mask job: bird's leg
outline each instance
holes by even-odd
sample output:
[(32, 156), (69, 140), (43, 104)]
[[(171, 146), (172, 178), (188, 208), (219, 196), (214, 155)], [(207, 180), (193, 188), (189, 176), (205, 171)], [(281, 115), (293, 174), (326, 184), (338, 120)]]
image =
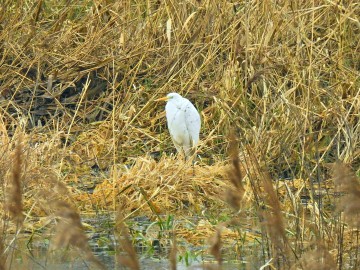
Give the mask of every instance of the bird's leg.
[(178, 151), (177, 155), (179, 160), (181, 160), (185, 162), (186, 162), (186, 157), (187, 159), (186, 155), (182, 149), (183, 148), (179, 148)]
[(193, 145), (191, 148), (192, 149), (188, 149), (188, 153), (186, 154), (189, 154), (185, 156), (190, 159), (193, 169), (193, 176), (195, 176), (195, 170), (196, 154), (196, 149)]
[(195, 176), (195, 157), (192, 161), (193, 172), (193, 176)]
[(177, 155), (179, 159), (183, 159), (184, 155), (186, 158), (186, 153), (184, 153), (182, 146), (179, 144), (173, 139), (173, 142), (175, 146), (177, 151)]

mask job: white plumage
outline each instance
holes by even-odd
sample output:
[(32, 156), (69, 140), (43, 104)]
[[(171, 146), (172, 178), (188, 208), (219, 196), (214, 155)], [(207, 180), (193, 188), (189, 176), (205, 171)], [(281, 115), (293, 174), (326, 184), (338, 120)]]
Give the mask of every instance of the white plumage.
[(194, 154), (199, 140), (199, 136), (201, 124), (200, 116), (198, 112), (192, 103), (187, 99), (176, 93), (169, 93), (166, 97), (158, 99), (157, 101), (166, 99), (167, 103), (165, 108), (168, 128), (173, 142), (176, 148), (179, 153), (184, 153), (187, 158)]

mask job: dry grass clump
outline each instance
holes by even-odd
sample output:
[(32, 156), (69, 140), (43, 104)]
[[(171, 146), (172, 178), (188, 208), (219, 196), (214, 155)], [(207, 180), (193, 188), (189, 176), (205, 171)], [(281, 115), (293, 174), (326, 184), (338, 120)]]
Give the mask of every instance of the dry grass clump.
[[(263, 226), (261, 245), (264, 256), (270, 261), (283, 251), (292, 261), (299, 259), (312, 243), (323, 243), (323, 250), (335, 250), (337, 267), (359, 265), (356, 258), (359, 244), (348, 241), (346, 237), (357, 237), (358, 215), (358, 179), (341, 167), (336, 170), (335, 184), (340, 189), (335, 191), (328, 165), (340, 159), (359, 173), (360, 157), (360, 53), (360, 6), (358, 1), (211, 1), (68, 1), (6, 1), (0, 6), (0, 180), (2, 184), (0, 203), (13, 219), (25, 217), (23, 227), (32, 228), (31, 219), (52, 214), (48, 202), (62, 200), (84, 212), (96, 210), (112, 211), (121, 205), (126, 213), (167, 213), (190, 209), (200, 214), (203, 210), (223, 210), (222, 193), (234, 212), (230, 222), (220, 225), (244, 227), (240, 221), (256, 215)], [(163, 106), (154, 105), (153, 100), (160, 95), (174, 91), (188, 97), (201, 112), (202, 120), (200, 155), (203, 160), (193, 168), (168, 155), (174, 151), (163, 117)], [(238, 135), (239, 146), (235, 147), (227, 138), (230, 128)], [(232, 168), (229, 174), (224, 163), (229, 148), (234, 152), (231, 156)], [(88, 182), (96, 187), (93, 194), (87, 193)], [(48, 197), (42, 195), (44, 190), (50, 192)], [(338, 212), (332, 210), (339, 201)], [(281, 260), (276, 260), (277, 266), (281, 267)], [(11, 230), (4, 226), (4, 233)], [(239, 161), (239, 152), (244, 158)]]
[[(51, 139), (45, 142), (34, 144), (35, 139), (19, 129), (14, 137), (10, 139), (4, 133), (2, 139), (8, 144), (3, 144), (3, 152), (0, 161), (1, 166), (0, 170), (2, 174), (2, 185), (1, 202), (5, 211), (1, 227), (2, 232), (1, 243), (1, 265), (7, 269), (14, 267), (23, 267), (13, 260), (17, 257), (18, 246), (27, 232), (32, 232), (40, 228), (50, 228), (59, 216), (60, 218), (57, 228), (57, 233), (53, 239), (55, 247), (60, 247), (74, 246), (84, 252), (86, 260), (94, 263), (99, 269), (105, 269), (101, 262), (94, 256), (89, 246), (80, 221), (80, 217), (70, 204), (65, 201), (72, 201), (68, 188), (63, 182), (59, 180), (59, 176), (56, 172), (57, 168), (48, 166), (58, 158), (58, 153), (50, 153), (56, 149)], [(24, 254), (24, 262), (28, 261), (29, 265), (33, 262)], [(12, 221), (16, 226), (16, 230), (14, 231), (12, 224), (8, 221)], [(39, 217), (47, 217), (40, 220)], [(48, 163), (44, 164), (46, 158)]]
[(1, 168), (3, 179), (3, 191), (1, 200), (4, 205), (4, 209), (9, 211), (10, 216), (17, 217), (22, 217), (25, 212), (28, 217), (34, 215), (38, 216), (45, 213), (42, 209), (41, 195), (44, 191), (49, 192), (51, 189), (52, 193), (46, 195), (46, 199), (50, 200), (57, 196), (61, 197), (67, 192), (67, 188), (63, 182), (59, 180), (59, 176), (58, 172), (59, 166), (59, 152), (62, 150), (58, 148), (59, 144), (55, 144), (51, 139), (46, 142), (40, 142), (35, 138), (19, 130), (17, 135), (7, 141), (9, 142), (4, 146), (4, 150), (0, 159)]
[(122, 171), (121, 173), (113, 171), (113, 175), (120, 175), (118, 179), (114, 179), (101, 183), (97, 185), (92, 196), (92, 201), (101, 206), (111, 206), (115, 200), (124, 209), (129, 212), (135, 212), (139, 211), (143, 214), (152, 212), (164, 214), (170, 212), (183, 211), (187, 212), (187, 209), (198, 212), (207, 207), (221, 207), (222, 203), (217, 200), (217, 199), (226, 187), (227, 183), (223, 181), (225, 172), (225, 166), (219, 163), (215, 166), (194, 165), (194, 167), (180, 159), (172, 157), (163, 157), (158, 162), (151, 158), (147, 157), (143, 158), (139, 158), (131, 168)]

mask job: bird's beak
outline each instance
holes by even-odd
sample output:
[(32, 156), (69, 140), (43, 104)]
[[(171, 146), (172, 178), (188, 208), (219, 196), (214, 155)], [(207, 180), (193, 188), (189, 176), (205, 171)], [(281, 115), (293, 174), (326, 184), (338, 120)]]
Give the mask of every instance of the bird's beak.
[(157, 101), (167, 101), (168, 99), (168, 97), (167, 96), (154, 100)]

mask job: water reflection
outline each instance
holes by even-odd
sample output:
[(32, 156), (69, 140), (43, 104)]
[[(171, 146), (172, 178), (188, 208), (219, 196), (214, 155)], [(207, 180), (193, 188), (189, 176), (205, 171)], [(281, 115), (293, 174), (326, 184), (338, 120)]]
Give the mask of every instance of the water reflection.
[[(24, 234), (16, 241), (16, 246), (12, 247), (14, 251), (11, 269), (95, 269), (94, 265), (87, 261), (85, 255), (79, 251), (72, 248), (59, 250), (53, 250), (51, 244), (51, 233), (44, 232), (32, 236)], [(128, 223), (141, 266), (141, 269), (170, 269), (169, 261), (170, 243), (169, 228), (162, 227), (161, 231), (157, 229), (160, 225), (144, 217), (140, 217), (129, 221)], [(87, 233), (90, 245), (94, 254), (106, 265), (107, 269), (125, 269), (119, 264), (117, 259), (119, 255), (127, 256), (121, 252), (119, 241), (114, 232), (114, 218), (107, 216), (97, 216), (96, 218), (92, 217), (83, 218), (83, 222), (88, 229)], [(177, 264), (177, 270), (190, 269), (205, 269), (204, 265), (207, 265), (207, 270), (210, 266), (216, 267), (213, 257), (203, 252), (209, 248), (206, 244), (195, 246), (181, 239), (177, 239), (177, 243), (179, 251), (177, 255), (179, 261)], [(221, 269), (229, 270), (238, 269), (258, 269), (262, 265), (260, 261), (251, 267), (245, 263), (245, 259), (238, 256), (239, 252), (234, 248), (234, 252), (228, 252), (232, 247), (226, 247), (227, 253), (223, 257), (224, 261)], [(192, 226), (197, 222), (196, 218), (184, 218), (184, 220), (176, 220), (176, 223), (182, 223), (181, 226)], [(167, 225), (163, 224), (160, 226), (176, 226), (170, 223), (175, 221), (167, 221)]]

